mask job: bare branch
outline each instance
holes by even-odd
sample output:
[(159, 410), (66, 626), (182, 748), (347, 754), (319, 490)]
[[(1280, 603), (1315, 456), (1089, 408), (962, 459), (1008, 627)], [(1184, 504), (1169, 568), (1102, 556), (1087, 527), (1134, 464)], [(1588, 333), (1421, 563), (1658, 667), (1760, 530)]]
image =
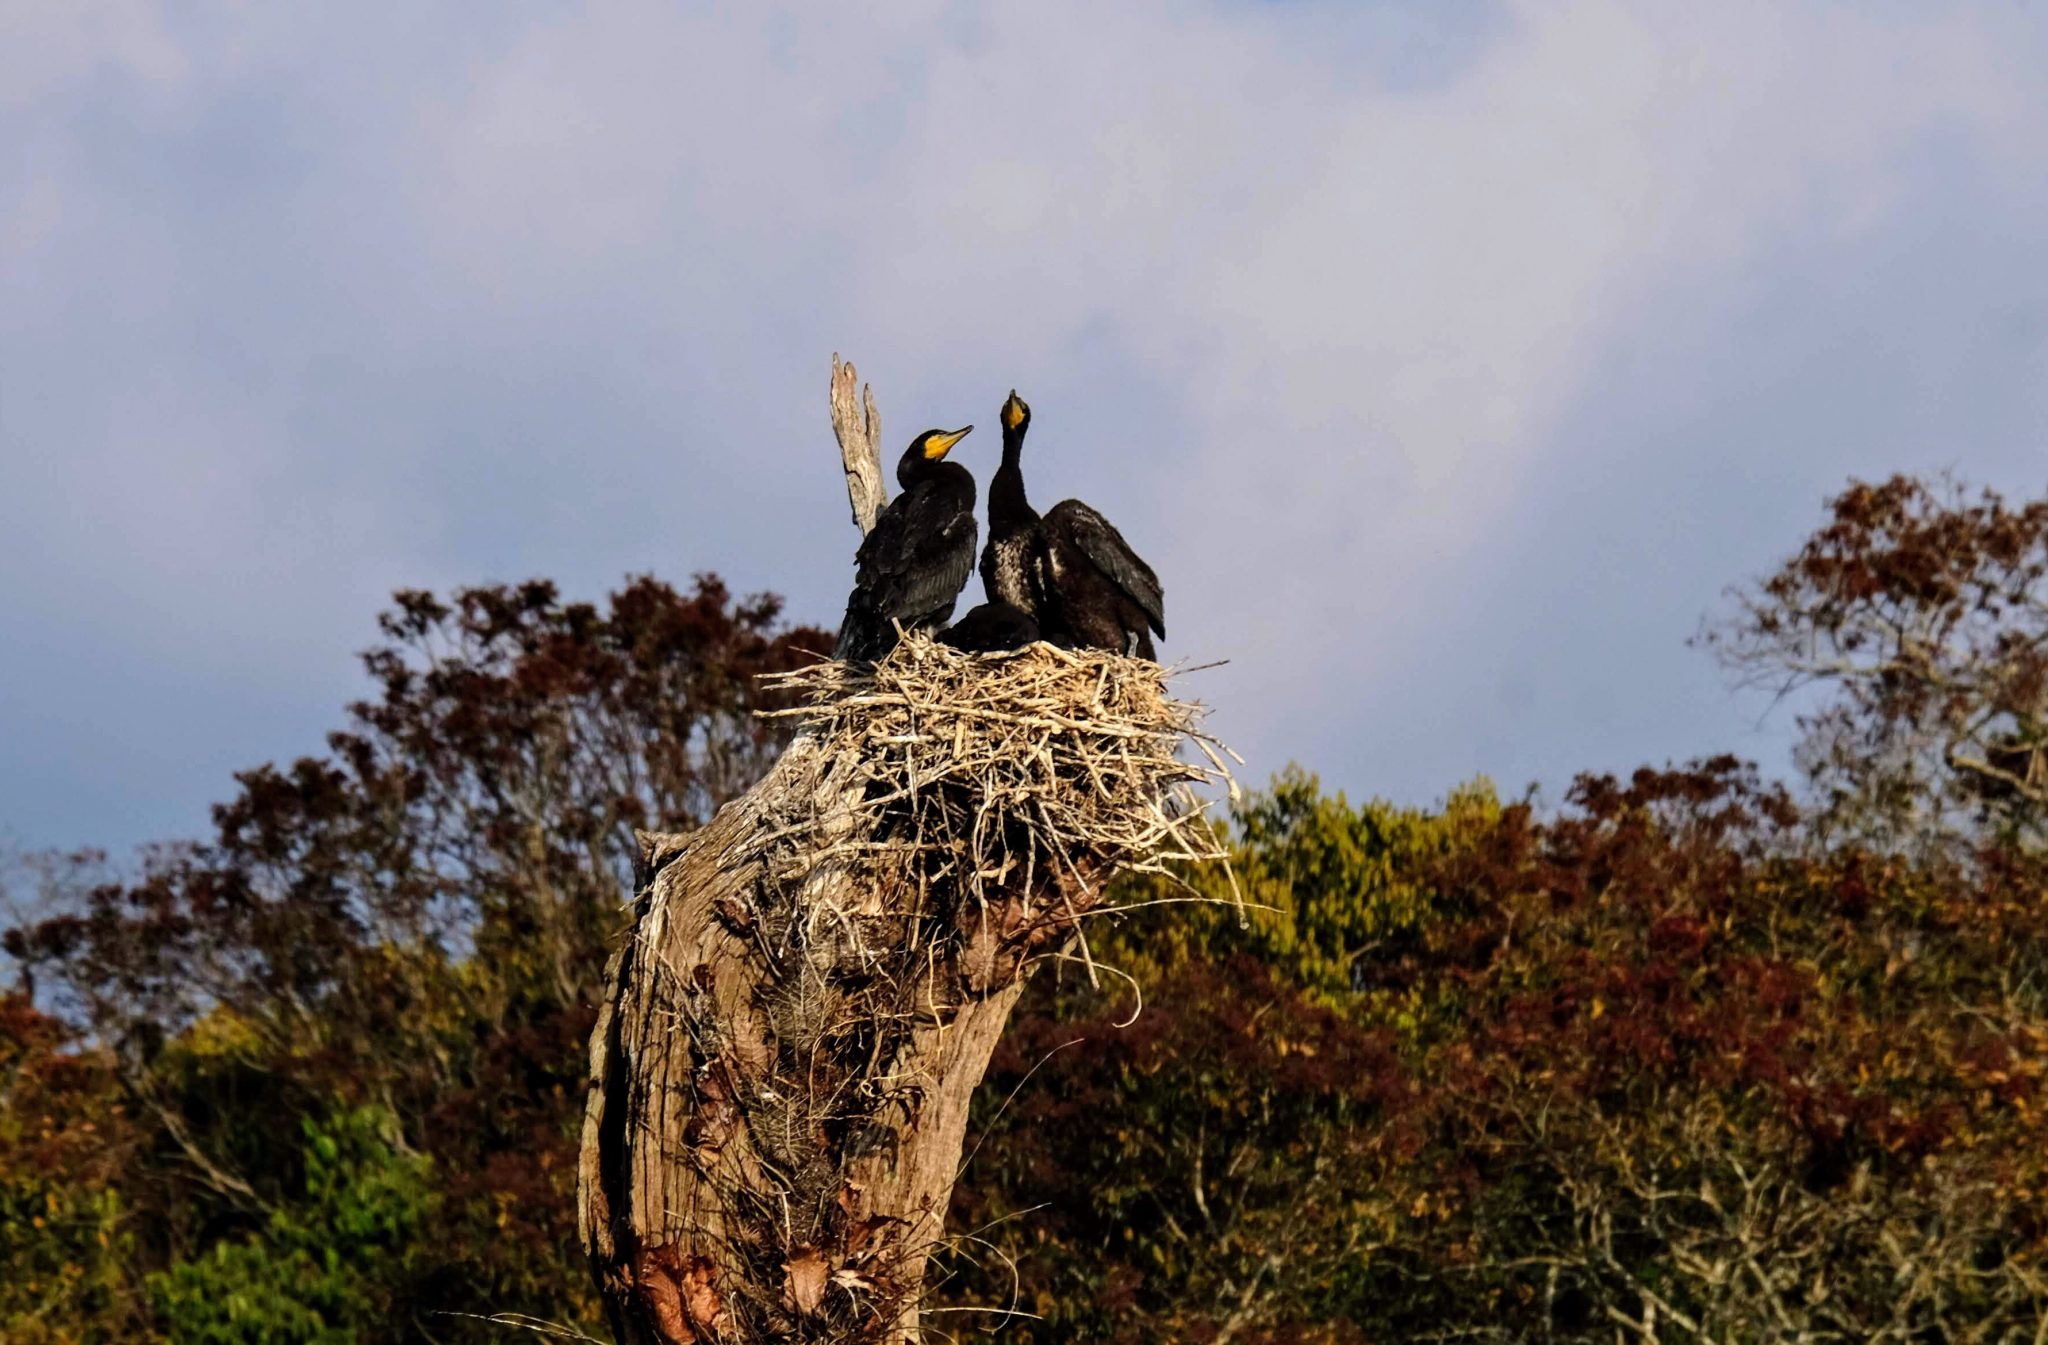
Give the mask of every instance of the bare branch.
[(871, 387), (859, 385), (855, 368), (850, 362), (842, 362), (834, 352), (830, 390), (831, 420), (840, 448), (853, 517), (863, 536), (870, 532), (889, 497), (880, 449), (882, 426)]

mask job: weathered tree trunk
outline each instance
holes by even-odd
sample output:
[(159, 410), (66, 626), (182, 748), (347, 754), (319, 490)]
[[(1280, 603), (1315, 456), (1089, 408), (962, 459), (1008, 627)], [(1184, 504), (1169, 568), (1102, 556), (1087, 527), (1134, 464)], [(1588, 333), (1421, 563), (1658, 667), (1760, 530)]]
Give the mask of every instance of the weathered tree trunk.
[[(970, 1100), (1023, 984), (1017, 973), (985, 995), (966, 990), (955, 968), (893, 966), (879, 974), (907, 976), (910, 1021), (894, 1035), (845, 1018), (866, 1011), (839, 981), (845, 949), (818, 914), (887, 930), (904, 894), (848, 889), (844, 871), (814, 875), (779, 911), (759, 844), (801, 796), (833, 788), (832, 772), (809, 741), (799, 741), (758, 788), (690, 837), (649, 837), (651, 877), (635, 905), (635, 933), (614, 960), (591, 1050), (592, 1080), (581, 1168), (581, 1231), (620, 1340), (627, 1345), (674, 1345), (696, 1341), (893, 1341), (914, 1339), (926, 1253), (938, 1237), (960, 1159)], [(872, 1037), (873, 1068), (847, 1071), (829, 1037)]]
[[(932, 894), (832, 859), (796, 870), (784, 863), (794, 818), (827, 833), (861, 795), (857, 770), (803, 736), (759, 785), (690, 836), (650, 835), (631, 937), (613, 960), (591, 1048), (591, 1081), (580, 1167), (580, 1232), (618, 1338), (627, 1345), (779, 1341), (896, 1342), (916, 1339), (924, 1269), (958, 1171), (970, 1101), (1022, 986), (1024, 951), (1045, 935), (1024, 930), (984, 903), (972, 916), (974, 957), (939, 957), (917, 928)], [(856, 520), (868, 529), (884, 500), (872, 393), (862, 414), (853, 401), (854, 370), (834, 360), (832, 407)], [(1031, 880), (1041, 913), (1073, 898), (1049, 873)], [(832, 834), (797, 837), (813, 853), (830, 848)]]

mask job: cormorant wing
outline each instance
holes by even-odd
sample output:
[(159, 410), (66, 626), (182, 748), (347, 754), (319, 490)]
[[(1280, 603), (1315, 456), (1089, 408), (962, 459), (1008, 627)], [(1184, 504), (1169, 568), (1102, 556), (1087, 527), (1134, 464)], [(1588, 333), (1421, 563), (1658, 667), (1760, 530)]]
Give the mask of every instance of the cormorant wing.
[(902, 495), (886, 509), (859, 549), (857, 584), (878, 614), (900, 619), (918, 616), (950, 604), (965, 586), (975, 561), (978, 528), (971, 506), (963, 511), (954, 501), (916, 491)]
[(1055, 506), (1044, 517), (1043, 528), (1068, 538), (1144, 612), (1154, 633), (1164, 639), (1162, 587), (1155, 573), (1131, 548), (1115, 527), (1094, 508), (1071, 498)]

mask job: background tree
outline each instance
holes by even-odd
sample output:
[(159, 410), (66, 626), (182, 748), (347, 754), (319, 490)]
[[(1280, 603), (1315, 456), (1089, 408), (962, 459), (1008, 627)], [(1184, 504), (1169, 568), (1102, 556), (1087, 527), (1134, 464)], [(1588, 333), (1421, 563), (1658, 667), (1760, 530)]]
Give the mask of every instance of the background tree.
[[(1360, 866), (1301, 872), (1291, 908), (1258, 919), (1294, 926), (1292, 940), (1226, 923), (1162, 959), (1102, 957), (1137, 970), (1147, 1007), (1141, 1018), (1081, 986), (1035, 988), (992, 1072), (978, 1152), (957, 1196), (953, 1291), (961, 1303), (1014, 1303), (1019, 1340), (1166, 1338), (1191, 1341), (1566, 1340), (2031, 1340), (2048, 1325), (2048, 1113), (2042, 1109), (2048, 1026), (2048, 869), (2010, 852), (1972, 874), (1843, 851), (1805, 854), (1791, 802), (1728, 758), (1681, 770), (1582, 779), (1551, 819), (1520, 805), (1447, 817), (1325, 799), (1303, 808), (1301, 777), (1283, 783), (1294, 828), (1244, 843), (1247, 868), (1372, 837)], [(1333, 990), (1322, 957), (1342, 889), (1381, 860), (1396, 881), (1353, 888), (1365, 906), (1400, 892), (1407, 934), (1357, 961), (1350, 986)], [(1144, 949), (1163, 937), (1171, 907), (1134, 918), (1121, 946)]]
[(1829, 503), (1829, 519), (1788, 562), (1762, 580), (1735, 592), (1735, 610), (1707, 631), (1706, 642), (1742, 679), (1787, 693), (1814, 687), (1823, 699), (1801, 718), (1801, 762), (1819, 788), (1828, 826), (1889, 844), (1986, 832), (2038, 845), (2048, 824), (2048, 499), (2010, 505), (1995, 491), (1971, 492), (1955, 481), (1895, 476), (1880, 484), (1855, 483)]
[[(590, 1004), (639, 854), (635, 828), (690, 829), (753, 779), (785, 735), (762, 718), (758, 674), (789, 669), (831, 643), (824, 631), (783, 625), (775, 598), (737, 600), (708, 576), (686, 594), (651, 579), (632, 580), (603, 606), (564, 602), (546, 582), (398, 596), (364, 662), (374, 687), (319, 757), (243, 773), (237, 796), (215, 810), (215, 840), (156, 852), (134, 882), (88, 882), (6, 940), (45, 1001), (101, 1048), (71, 1065), (49, 1027), (22, 1079), (85, 1070), (102, 1126), (118, 1115), (124, 1142), (75, 1188), (81, 1201), (118, 1190), (115, 1205), (90, 1205), (134, 1250), (123, 1303), (132, 1310), (149, 1269), (161, 1325), (175, 1339), (323, 1339), (365, 1304), (412, 1304), (411, 1312), (383, 1319), (384, 1339), (461, 1339), (483, 1328), (451, 1313), (528, 1312), (592, 1325), (596, 1314), (574, 1254), (573, 1179), (582, 1047), (595, 1014)], [(275, 1291), (320, 1235), (391, 1203), (368, 1189), (395, 1173), (416, 1188), (388, 1237), (414, 1245), (379, 1266), (379, 1286), (320, 1290), (310, 1316), (265, 1319), (238, 1336), (201, 1311), (233, 1282), (260, 1298)], [(316, 1172), (320, 1142), (339, 1126), (355, 1137), (343, 1168)], [(33, 1121), (36, 1091), (9, 1092), (10, 1124), (63, 1129), (60, 1115)], [(361, 1312), (348, 1338), (380, 1338)], [(372, 1134), (350, 1117), (383, 1116)]]
[(137, 1336), (147, 1329), (149, 1316), (141, 1278), (132, 1269), (131, 1221), (119, 1182), (132, 1161), (138, 1138), (105, 1053), (81, 1050), (76, 1028), (36, 1009), (27, 994), (0, 994), (0, 1338), (23, 1345), (81, 1345), (94, 1340)]

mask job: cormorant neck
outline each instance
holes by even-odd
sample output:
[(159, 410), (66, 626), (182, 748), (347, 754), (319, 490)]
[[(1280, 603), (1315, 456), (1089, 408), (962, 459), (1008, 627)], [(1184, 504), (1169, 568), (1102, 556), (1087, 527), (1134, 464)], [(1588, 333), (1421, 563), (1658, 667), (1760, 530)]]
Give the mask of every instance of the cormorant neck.
[(1023, 427), (1012, 429), (1005, 427), (1001, 464), (990, 483), (989, 499), (990, 519), (992, 526), (1007, 522), (1029, 521), (1036, 517), (1027, 500), (1021, 469), (1021, 449), (1024, 436)]
[(896, 475), (900, 488), (907, 490), (920, 481), (930, 476), (940, 460), (927, 459), (920, 450), (913, 448), (900, 459)]
[(898, 478), (899, 485), (905, 492), (927, 485), (959, 491), (971, 499), (975, 494), (975, 482), (972, 473), (964, 466), (946, 459), (926, 459), (919, 455), (910, 455), (899, 465)]

